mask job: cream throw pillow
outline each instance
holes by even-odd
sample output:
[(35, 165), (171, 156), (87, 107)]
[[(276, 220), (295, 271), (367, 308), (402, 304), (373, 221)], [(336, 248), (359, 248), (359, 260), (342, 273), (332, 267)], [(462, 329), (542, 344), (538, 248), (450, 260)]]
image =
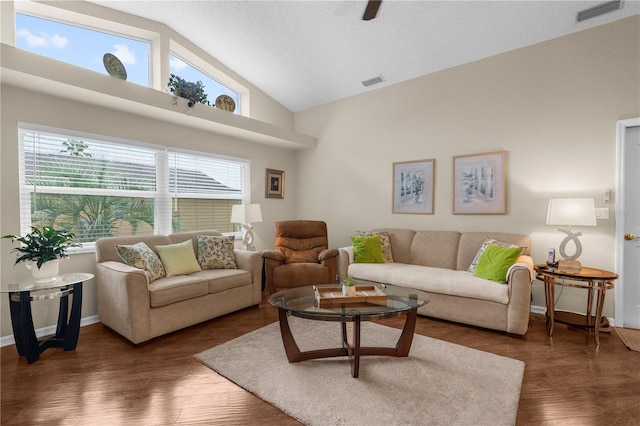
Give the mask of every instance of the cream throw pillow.
[(184, 241), (186, 242), (155, 247), (159, 254), (167, 276), (191, 274), (189, 273), (200, 271), (201, 269), (196, 259), (191, 240)]

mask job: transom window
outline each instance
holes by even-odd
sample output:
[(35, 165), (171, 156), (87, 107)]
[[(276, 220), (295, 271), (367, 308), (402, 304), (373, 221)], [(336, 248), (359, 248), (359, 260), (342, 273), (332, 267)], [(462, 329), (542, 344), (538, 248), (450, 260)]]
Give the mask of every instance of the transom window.
[(127, 80), (145, 86), (149, 87), (150, 70), (149, 65), (149, 42), (78, 26), (71, 25), (52, 20), (44, 19), (16, 12), (16, 47), (104, 74), (108, 74), (103, 63), (103, 54), (110, 53), (116, 56), (125, 67), (127, 75)]
[[(134, 83), (164, 91), (167, 87), (169, 76), (162, 76), (159, 63), (167, 60), (170, 72), (189, 82), (202, 82), (210, 105), (214, 105), (218, 96), (226, 95), (232, 98), (236, 106), (234, 113), (241, 114), (241, 91), (248, 106), (248, 92), (209, 63), (173, 41), (169, 40), (171, 53), (166, 57), (164, 48), (158, 48), (161, 38), (158, 34), (114, 23), (112, 32), (108, 23), (102, 22), (99, 28), (90, 27), (72, 19), (73, 23), (63, 22), (60, 17), (50, 18), (46, 12), (47, 8), (39, 8), (37, 4), (28, 3), (29, 8), (15, 13), (15, 43), (16, 47), (103, 74), (109, 74), (103, 61), (104, 54), (111, 54), (118, 58), (126, 73), (126, 80)], [(162, 56), (153, 60), (150, 55), (151, 50)], [(119, 70), (118, 61), (110, 61), (111, 66)], [(249, 112), (245, 105), (244, 113)]]
[(215, 105), (216, 98), (221, 95), (226, 95), (231, 97), (235, 101), (236, 109), (234, 112), (238, 111), (239, 102), (238, 101), (238, 94), (211, 77), (174, 54), (170, 54), (170, 69), (172, 73), (190, 82), (194, 83), (198, 81), (202, 82), (204, 86), (204, 90), (211, 105)]
[(45, 131), (22, 124), (19, 130), (21, 226), (23, 233), (29, 232), (30, 226), (52, 226), (69, 230), (75, 233), (77, 242), (91, 243), (102, 237), (159, 234), (214, 229), (223, 232), (236, 232), (236, 226), (230, 222), (232, 205), (249, 201), (249, 160), (214, 156), (206, 153), (180, 150), (167, 147), (91, 137), (62, 131)]

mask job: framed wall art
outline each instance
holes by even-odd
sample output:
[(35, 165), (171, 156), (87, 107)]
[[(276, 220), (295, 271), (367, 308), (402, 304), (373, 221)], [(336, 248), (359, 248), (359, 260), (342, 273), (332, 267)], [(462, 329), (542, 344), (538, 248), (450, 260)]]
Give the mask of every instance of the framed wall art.
[(453, 214), (506, 214), (506, 151), (493, 152), (458, 156), (453, 156)]
[(271, 169), (266, 169), (265, 194), (265, 198), (273, 198), (284, 199), (284, 171)]
[(423, 214), (433, 214), (434, 194), (434, 172), (435, 160), (433, 159), (405, 162), (399, 162), (393, 163), (393, 204), (392, 213)]

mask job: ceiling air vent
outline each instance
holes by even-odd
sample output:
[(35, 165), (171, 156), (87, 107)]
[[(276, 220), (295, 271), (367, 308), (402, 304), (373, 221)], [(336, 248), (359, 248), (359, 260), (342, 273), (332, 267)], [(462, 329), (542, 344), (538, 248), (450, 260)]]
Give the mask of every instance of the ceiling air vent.
[(377, 76), (368, 80), (362, 81), (362, 84), (366, 87), (367, 87), (384, 82), (386, 80), (380, 75), (378, 76)]
[(582, 11), (578, 12), (577, 17), (577, 22), (581, 22), (585, 20), (589, 19), (620, 9), (621, 5), (621, 0), (617, 0), (604, 3)]

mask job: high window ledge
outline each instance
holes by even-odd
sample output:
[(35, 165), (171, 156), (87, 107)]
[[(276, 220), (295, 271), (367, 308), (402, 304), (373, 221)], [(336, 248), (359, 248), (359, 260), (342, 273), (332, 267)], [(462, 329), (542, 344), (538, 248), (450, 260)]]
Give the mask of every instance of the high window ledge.
[(28, 52), (10, 45), (2, 44), (0, 57), (2, 83), (21, 88), (81, 102), (103, 106), (131, 113), (250, 141), (294, 150), (316, 147), (316, 138), (292, 130), (199, 104), (189, 109), (185, 99), (175, 97), (170, 94), (104, 75), (49, 58)]

